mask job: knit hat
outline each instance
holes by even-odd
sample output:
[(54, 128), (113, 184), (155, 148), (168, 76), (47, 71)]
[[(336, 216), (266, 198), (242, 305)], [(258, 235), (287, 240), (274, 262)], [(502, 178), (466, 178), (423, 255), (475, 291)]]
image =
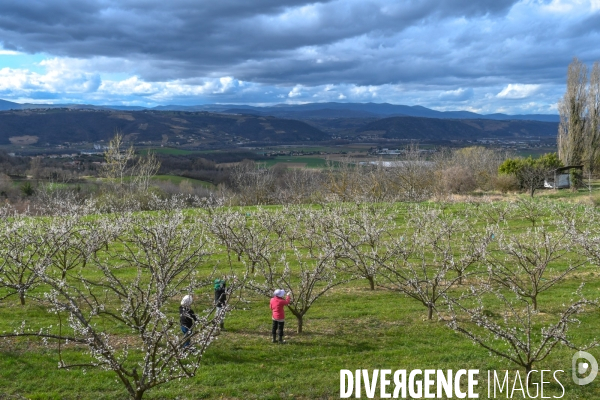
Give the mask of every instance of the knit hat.
[(185, 295), (181, 301), (181, 305), (187, 307), (191, 305), (193, 301), (193, 299), (191, 295)]
[(217, 290), (225, 287), (225, 280), (222, 280), (217, 278), (214, 282), (214, 289)]
[(285, 294), (285, 291), (282, 289), (278, 289), (274, 291), (274, 296), (283, 298)]

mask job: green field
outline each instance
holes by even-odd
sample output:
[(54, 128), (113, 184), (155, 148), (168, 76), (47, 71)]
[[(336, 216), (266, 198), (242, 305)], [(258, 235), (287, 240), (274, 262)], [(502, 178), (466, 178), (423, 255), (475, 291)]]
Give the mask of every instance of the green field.
[[(295, 333), (296, 319), (286, 310), (286, 345), (272, 344), (270, 338), (271, 318), (268, 298), (254, 293), (247, 289), (231, 298), (234, 309), (227, 317), (224, 331), (205, 353), (200, 370), (195, 377), (171, 382), (149, 390), (143, 397), (151, 399), (339, 399), (340, 370), (413, 369), (479, 369), (479, 398), (487, 398), (487, 370), (510, 371), (512, 377), (519, 368), (505, 359), (497, 357), (446, 326), (447, 311), (440, 307), (440, 314), (428, 321), (426, 308), (420, 303), (401, 294), (379, 287), (370, 291), (366, 279), (358, 279), (333, 288), (314, 304), (306, 315), (303, 334)], [(47, 345), (35, 338), (10, 338), (0, 342), (0, 399), (126, 399), (127, 394), (112, 372), (90, 367), (59, 371), (56, 342), (51, 340)], [(567, 279), (539, 296), (540, 312), (535, 327), (539, 329), (558, 313), (564, 303), (569, 302), (580, 283), (587, 280), (584, 293), (591, 298), (599, 297), (600, 274), (597, 267), (587, 263), (583, 268), (570, 274)], [(45, 302), (37, 303), (30, 299), (24, 307), (14, 296), (0, 301), (0, 332), (13, 332), (23, 321), (38, 326), (57, 324), (55, 315), (47, 311)], [(539, 369), (565, 371), (558, 376), (566, 392), (564, 399), (600, 399), (600, 385), (598, 381), (586, 386), (576, 386), (571, 379), (571, 360), (574, 350), (559, 345), (547, 358), (534, 366)], [(477, 203), (442, 204), (444, 213), (468, 217), (474, 231), (480, 232), (486, 225), (484, 214), (491, 218), (493, 213), (481, 214), (482, 205)], [(597, 311), (580, 314), (581, 324), (569, 331), (577, 342), (589, 341), (599, 335), (600, 319)], [(215, 267), (227, 273), (230, 260), (235, 271), (241, 272), (246, 267), (221, 248), (197, 270), (204, 277)], [(411, 233), (406, 221), (414, 212), (414, 204), (399, 203), (390, 206), (389, 211), (397, 225), (393, 233), (395, 238), (408, 237)], [(524, 206), (510, 215), (502, 229), (516, 235), (527, 231), (532, 225)], [(211, 286), (195, 292), (194, 310), (199, 313), (212, 306), (213, 292)], [(69, 344), (63, 349), (70, 361), (83, 363), (90, 360), (77, 345)], [(255, 207), (234, 208), (251, 224), (263, 209)], [(561, 396), (561, 387), (553, 381), (545, 386), (545, 396)], [(546, 210), (536, 217), (538, 226), (554, 221), (555, 216)], [(202, 210), (189, 210), (185, 213), (191, 222), (201, 218)], [(114, 335), (127, 339), (130, 330), (121, 327), (112, 331)], [(178, 299), (173, 299), (169, 313), (177, 315)], [(468, 290), (471, 280), (455, 289), (454, 294)], [(569, 263), (560, 259), (554, 265), (563, 271)], [(266, 207), (272, 214), (281, 211), (281, 206)], [(596, 348), (588, 351), (600, 359), (600, 351)], [(491, 314), (498, 311), (493, 303), (488, 309)], [(572, 206), (572, 210), (582, 213), (582, 206)], [(363, 387), (362, 398), (366, 398)]]
[(292, 165), (297, 164), (305, 164), (305, 167), (310, 168), (324, 168), (327, 166), (327, 162), (325, 158), (313, 157), (293, 156), (279, 156), (265, 162), (260, 162), (260, 164), (263, 164), (267, 167), (271, 167), (277, 164), (284, 165), (288, 164)]
[(177, 185), (181, 184), (182, 181), (188, 182), (194, 187), (200, 186), (207, 188), (213, 188), (214, 186), (212, 183), (205, 181), (189, 178), (179, 176), (169, 175), (156, 175), (152, 177), (152, 181), (161, 182), (170, 182)]
[(369, 144), (365, 144), (357, 143), (358, 144), (353, 144), (333, 146), (297, 146), (291, 145), (279, 146), (267, 147), (266, 149), (270, 151), (277, 150), (289, 151), (298, 152), (320, 152), (337, 153), (346, 152), (367, 151), (373, 145)]
[(141, 154), (147, 154), (148, 152), (152, 152), (157, 154), (172, 155), (189, 155), (205, 153), (211, 151), (194, 151), (176, 148), (164, 147), (159, 148), (155, 148), (143, 150), (140, 151)]
[[(211, 183), (206, 181), (184, 177), (172, 175), (154, 175), (150, 181), (154, 183), (163, 182), (168, 182), (177, 185), (181, 184), (181, 182), (188, 182), (194, 187), (199, 187), (212, 188), (215, 186)], [(73, 188), (78, 184), (52, 184), (51, 187), (56, 189), (61, 188)], [(124, 182), (129, 182), (134, 178), (130, 177), (124, 177)], [(95, 180), (99, 178), (94, 178)]]
[(519, 149), (515, 152), (517, 156), (526, 158), (530, 156), (534, 158), (536, 158), (548, 153), (553, 153), (557, 152), (557, 150), (556, 146), (544, 146), (546, 147), (542, 147), (523, 149)]

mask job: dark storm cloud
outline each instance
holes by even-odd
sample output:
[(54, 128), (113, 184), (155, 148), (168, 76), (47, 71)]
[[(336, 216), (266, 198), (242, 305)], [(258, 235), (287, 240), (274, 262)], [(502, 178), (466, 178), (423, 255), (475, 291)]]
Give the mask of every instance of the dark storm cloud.
[[(350, 1), (252, 0), (206, 2), (190, 1), (86, 1), (41, 0), (17, 3), (0, 2), (0, 36), (5, 48), (29, 52), (44, 52), (55, 55), (78, 58), (104, 57), (123, 58), (137, 62), (136, 73), (148, 80), (164, 80), (202, 76), (234, 74), (236, 78), (256, 82), (321, 84), (342, 80), (376, 84), (404, 79), (384, 61), (379, 64), (383, 71), (379, 77), (369, 77), (364, 69), (371, 63), (361, 56), (360, 46), (353, 51), (336, 54), (336, 49), (327, 47), (358, 38), (366, 38), (369, 45), (376, 46), (379, 39), (385, 41), (412, 27), (450, 18), (469, 18), (504, 15), (513, 5), (515, 0), (478, 0)], [(334, 59), (318, 63), (318, 58), (330, 54)], [(366, 51), (377, 58), (378, 47)], [(314, 60), (305, 53), (316, 48)]]

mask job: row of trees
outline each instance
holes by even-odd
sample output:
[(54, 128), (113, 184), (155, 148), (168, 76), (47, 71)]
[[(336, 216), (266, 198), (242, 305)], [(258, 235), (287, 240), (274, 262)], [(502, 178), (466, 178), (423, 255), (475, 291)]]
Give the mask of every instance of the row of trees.
[(142, 209), (148, 209), (149, 193), (167, 197), (177, 193), (209, 196), (211, 192), (215, 195), (229, 200), (230, 204), (252, 205), (257, 204), (287, 204), (320, 203), (354, 200), (367, 201), (418, 201), (435, 197), (467, 193), (477, 190), (519, 190), (518, 186), (513, 182), (507, 186), (502, 177), (498, 177), (498, 168), (508, 155), (504, 152), (478, 147), (451, 150), (443, 149), (432, 154), (421, 150), (416, 144), (408, 146), (402, 158), (386, 161), (363, 163), (349, 158), (330, 162), (324, 169), (287, 169), (281, 166), (269, 168), (250, 160), (245, 160), (222, 169), (221, 183), (211, 190), (192, 186), (184, 180), (179, 186), (163, 182), (152, 181), (152, 177), (161, 169), (161, 161), (153, 154), (136, 154), (133, 147), (127, 145), (118, 133), (110, 142), (104, 155), (104, 164), (97, 166), (95, 173), (103, 180), (80, 182), (76, 188), (66, 189), (62, 186), (70, 180), (62, 175), (42, 176), (35, 171), (49, 170), (40, 166), (41, 158), (32, 159), (28, 173), (32, 176), (40, 176), (39, 183), (27, 181), (28, 191), (20, 190), (8, 176), (0, 174), (0, 197), (5, 197), (16, 203), (25, 198), (28, 203), (44, 203), (51, 192), (75, 191), (80, 200), (93, 198), (103, 212), (122, 208), (125, 203), (129, 208), (137, 203)]
[[(449, 326), (495, 354), (513, 362), (529, 372), (535, 364), (545, 359), (558, 344), (587, 349), (597, 343), (574, 343), (566, 332), (576, 321), (575, 316), (598, 306), (597, 300), (586, 300), (581, 286), (577, 293), (577, 299), (561, 307), (549, 309), (541, 299), (590, 262), (597, 266), (600, 261), (600, 232), (596, 224), (598, 211), (586, 208), (581, 215), (571, 206), (522, 201), (517, 203), (485, 203), (453, 211), (444, 207), (410, 206), (399, 216), (391, 206), (370, 204), (327, 206), (320, 210), (288, 206), (276, 211), (256, 210), (250, 215), (230, 210), (216, 211), (211, 230), (226, 248), (230, 259), (242, 261), (249, 273), (248, 287), (268, 297), (274, 288), (283, 287), (294, 295), (289, 309), (298, 321), (298, 332), (302, 332), (304, 318), (311, 307), (327, 290), (354, 279), (365, 279), (373, 290), (378, 287), (402, 294), (422, 304), (427, 310), (427, 318), (431, 320), (436, 312)], [(513, 223), (518, 220), (528, 221), (532, 227), (516, 229)]]
[[(214, 242), (205, 231), (204, 224), (186, 217), (181, 204), (166, 203), (156, 199), (156, 213), (117, 213), (91, 216), (96, 207), (91, 203), (81, 206), (60, 201), (48, 204), (55, 218), (32, 218), (4, 209), (0, 218), (0, 234), (3, 245), (0, 251), (0, 283), (3, 302), (16, 295), (23, 305), (26, 300), (37, 303), (47, 309), (51, 317), (15, 327), (14, 332), (3, 332), (3, 337), (33, 336), (56, 342), (60, 368), (97, 367), (113, 371), (132, 399), (140, 399), (148, 389), (169, 381), (194, 376), (204, 352), (217, 336), (224, 314), (217, 313), (211, 308), (200, 315), (191, 337), (195, 345), (192, 349), (184, 346), (185, 338), (181, 335), (177, 306), (183, 295), (194, 293), (211, 283), (211, 271), (202, 274), (203, 265), (215, 250)], [(70, 361), (68, 352), (63, 351), (69, 342), (88, 355), (88, 362)], [(237, 290), (236, 278), (230, 280), (230, 290)]]
[[(327, 167), (322, 170), (265, 168), (252, 162), (243, 162), (232, 168), (229, 182), (220, 193), (234, 204), (250, 205), (257, 204), (289, 204), (343, 202), (348, 201), (419, 201), (435, 197), (444, 198), (451, 194), (465, 194), (479, 189), (484, 190), (504, 189), (505, 187), (498, 176), (498, 168), (507, 157), (507, 153), (481, 147), (472, 147), (452, 150), (446, 149), (431, 154), (423, 151), (415, 144), (408, 147), (400, 159), (367, 163), (349, 159), (328, 162)], [(519, 190), (515, 183), (509, 190)]]
[[(420, 201), (433, 198), (445, 199), (454, 194), (467, 194), (478, 190), (503, 192), (527, 190), (532, 196), (554, 169), (563, 165), (554, 152), (538, 158), (510, 158), (508, 153), (482, 147), (471, 147), (459, 149), (442, 149), (433, 153), (422, 151), (416, 144), (408, 146), (402, 158), (368, 163), (350, 159), (330, 161), (324, 169), (287, 168), (279, 166), (269, 168), (248, 159), (220, 171), (228, 177), (215, 188), (193, 187), (187, 180), (178, 185), (151, 180), (160, 168), (160, 162), (154, 154), (136, 155), (132, 147), (125, 146), (121, 136), (117, 135), (110, 143), (105, 154), (105, 163), (98, 169), (104, 179), (96, 182), (97, 188), (91, 188), (88, 183), (77, 186), (75, 190), (52, 184), (33, 186), (28, 182), (20, 190), (30, 203), (44, 203), (53, 192), (63, 196), (66, 191), (74, 191), (79, 200), (94, 199), (101, 212), (135, 207), (149, 209), (151, 195), (158, 195), (164, 198), (177, 194), (216, 196), (227, 200), (229, 204), (247, 205), (328, 203), (342, 201)], [(19, 192), (9, 177), (0, 175), (0, 191), (6, 187), (2, 193)]]
[[(221, 317), (211, 307), (203, 314), (191, 338), (196, 347), (186, 351), (175, 312), (182, 295), (200, 292), (215, 276), (229, 275), (229, 293), (245, 288), (267, 298), (277, 287), (293, 293), (289, 309), (298, 321), (298, 333), (304, 330), (306, 314), (332, 289), (353, 280), (365, 279), (372, 290), (378, 287), (404, 295), (424, 305), (428, 319), (439, 318), (480, 345), (528, 370), (545, 358), (558, 343), (581, 348), (566, 334), (576, 315), (597, 304), (582, 297), (561, 307), (546, 310), (541, 295), (546, 295), (588, 263), (600, 264), (600, 228), (598, 211), (527, 201), (515, 203), (478, 203), (464, 208), (456, 205), (395, 207), (387, 204), (334, 204), (317, 207), (286, 206), (275, 210), (238, 210), (209, 206), (205, 212), (184, 212), (185, 201), (155, 199), (155, 213), (118, 213), (91, 216), (93, 204), (81, 206), (59, 202), (49, 205), (57, 218), (33, 218), (2, 211), (1, 225), (0, 274), (2, 301), (18, 295), (22, 304), (28, 301), (40, 302), (56, 319), (19, 327), (4, 336), (37, 336), (56, 340), (61, 368), (75, 367), (64, 358), (61, 349), (67, 341), (79, 345), (90, 357), (89, 365), (113, 370), (132, 398), (141, 398), (146, 390), (171, 380), (195, 375), (202, 354), (218, 334)], [(225, 252), (228, 261), (213, 268), (209, 257)], [(531, 228), (515, 228), (514, 221), (530, 221)]]

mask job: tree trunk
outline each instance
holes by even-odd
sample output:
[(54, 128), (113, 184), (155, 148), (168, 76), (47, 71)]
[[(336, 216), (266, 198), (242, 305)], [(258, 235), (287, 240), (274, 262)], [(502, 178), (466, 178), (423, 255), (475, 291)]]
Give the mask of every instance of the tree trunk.
[(375, 289), (374, 278), (373, 276), (367, 276), (368, 281), (369, 281), (371, 291)]
[(20, 292), (19, 295), (21, 305), (25, 305), (25, 296), (24, 292)]
[(538, 309), (537, 299), (537, 295), (532, 297), (533, 309), (535, 311), (539, 310)]
[(301, 315), (296, 315), (298, 324), (297, 331), (298, 334), (301, 334), (303, 330), (303, 316)]
[(458, 272), (458, 284), (461, 285), (462, 285), (463, 281), (463, 272), (464, 271), (460, 270)]
[(433, 308), (434, 308), (433, 304), (428, 304), (428, 320), (432, 320), (433, 314)]
[(135, 392), (135, 396), (132, 398), (135, 400), (141, 400), (144, 394), (145, 390), (139, 390)]

